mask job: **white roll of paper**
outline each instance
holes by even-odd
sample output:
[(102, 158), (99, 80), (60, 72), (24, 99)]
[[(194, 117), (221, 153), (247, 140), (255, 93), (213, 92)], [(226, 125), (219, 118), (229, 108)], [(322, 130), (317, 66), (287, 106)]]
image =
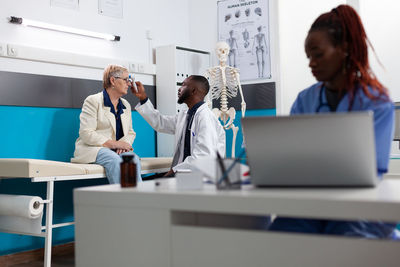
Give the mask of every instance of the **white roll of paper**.
[(36, 196), (14, 195), (0, 194), (0, 216), (14, 216), (32, 219), (34, 219), (42, 216), (43, 209), (42, 198)]

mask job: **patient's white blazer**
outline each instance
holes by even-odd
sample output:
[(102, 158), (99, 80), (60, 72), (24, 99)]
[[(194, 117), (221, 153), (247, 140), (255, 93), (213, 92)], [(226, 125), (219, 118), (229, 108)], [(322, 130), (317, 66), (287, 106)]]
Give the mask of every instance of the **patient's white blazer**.
[(206, 104), (201, 105), (195, 113), (190, 131), (191, 156), (189, 156), (182, 162), (184, 151), (184, 134), (186, 127), (186, 123), (187, 111), (183, 111), (171, 116), (161, 115), (159, 111), (155, 109), (150, 100), (148, 100), (142, 105), (138, 104), (135, 108), (152, 127), (155, 130), (159, 132), (175, 135), (175, 148), (174, 155), (179, 151), (180, 155), (178, 163), (173, 169), (173, 170), (190, 168), (194, 159), (202, 157), (216, 157), (217, 150), (223, 158), (225, 154), (225, 132), (222, 126), (215, 116)]
[[(101, 92), (87, 97), (84, 102), (80, 116), (80, 123), (79, 136), (75, 144), (75, 149), (74, 156), (71, 160), (71, 162), (80, 163), (91, 163), (95, 162), (98, 152), (106, 141), (111, 140), (116, 140), (116, 122), (114, 114), (110, 112), (111, 108), (104, 105), (104, 101), (103, 92)], [(128, 143), (132, 145), (136, 135), (132, 127), (131, 106), (125, 99), (121, 98), (122, 104), (126, 107), (121, 115), (121, 121), (124, 135), (120, 140)]]

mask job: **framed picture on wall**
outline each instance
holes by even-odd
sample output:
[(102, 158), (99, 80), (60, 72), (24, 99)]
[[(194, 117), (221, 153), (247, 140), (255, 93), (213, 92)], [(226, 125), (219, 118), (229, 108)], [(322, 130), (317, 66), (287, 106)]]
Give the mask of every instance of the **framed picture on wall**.
[(230, 51), (227, 64), (239, 69), (241, 80), (271, 79), (270, 35), (269, 20), (269, 0), (225, 0), (218, 2), (218, 40), (227, 42), (230, 47)]
[(122, 19), (123, 17), (123, 0), (98, 0), (98, 10), (99, 14), (106, 16)]

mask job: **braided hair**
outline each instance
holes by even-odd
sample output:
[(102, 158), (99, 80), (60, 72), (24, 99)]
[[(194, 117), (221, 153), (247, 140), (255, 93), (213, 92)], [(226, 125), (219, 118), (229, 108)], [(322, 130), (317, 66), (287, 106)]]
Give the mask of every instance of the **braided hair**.
[[(368, 45), (374, 50), (367, 36), (361, 20), (356, 11), (350, 5), (340, 5), (329, 12), (321, 15), (315, 20), (308, 33), (315, 31), (325, 31), (329, 37), (334, 46), (343, 45), (347, 43), (347, 51), (348, 55), (345, 64), (345, 88), (341, 89), (349, 94), (351, 104), (354, 98), (355, 92), (359, 87), (367, 97), (374, 100), (383, 98), (388, 99), (388, 92), (377, 79), (370, 67), (368, 57)], [(378, 93), (372, 95), (368, 87)]]

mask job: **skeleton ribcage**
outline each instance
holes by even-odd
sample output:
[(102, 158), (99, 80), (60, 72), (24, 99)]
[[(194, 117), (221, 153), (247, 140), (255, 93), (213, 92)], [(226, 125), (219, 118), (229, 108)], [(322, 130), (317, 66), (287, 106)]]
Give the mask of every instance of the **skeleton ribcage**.
[(208, 70), (207, 73), (209, 79), (211, 96), (212, 99), (219, 99), (224, 93), (229, 98), (236, 97), (238, 90), (239, 86), (236, 77), (237, 69), (230, 67), (225, 67), (226, 87), (223, 91), (223, 75), (221, 67), (215, 67)]

